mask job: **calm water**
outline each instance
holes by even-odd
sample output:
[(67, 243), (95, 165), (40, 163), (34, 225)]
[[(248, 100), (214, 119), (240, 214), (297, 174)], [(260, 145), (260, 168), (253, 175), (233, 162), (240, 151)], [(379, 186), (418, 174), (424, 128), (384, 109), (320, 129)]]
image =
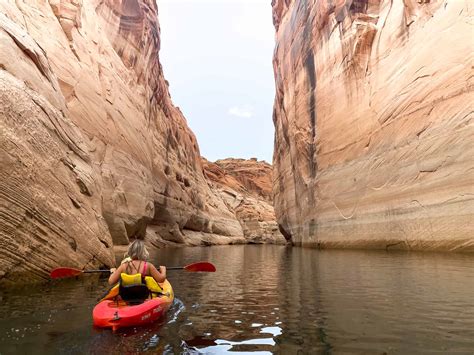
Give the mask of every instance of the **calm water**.
[(225, 246), (206, 248), (188, 248), (158, 251), (152, 259), (168, 266), (181, 265), (206, 259), (216, 265), (218, 272), (212, 275), (170, 271), (169, 278), (176, 292), (175, 303), (164, 320), (145, 328), (122, 331), (115, 334), (108, 330), (99, 330), (92, 327), (91, 312), (97, 298), (107, 289), (106, 280), (91, 276), (51, 283), (34, 289), (2, 290), (0, 306), (0, 354), (21, 353), (69, 353), (73, 354), (136, 353), (141, 352), (175, 354), (220, 353), (284, 354), (353, 353), (367, 354), (458, 353), (474, 354), (474, 257), (469, 255), (348, 251), (326, 251), (278, 246)]

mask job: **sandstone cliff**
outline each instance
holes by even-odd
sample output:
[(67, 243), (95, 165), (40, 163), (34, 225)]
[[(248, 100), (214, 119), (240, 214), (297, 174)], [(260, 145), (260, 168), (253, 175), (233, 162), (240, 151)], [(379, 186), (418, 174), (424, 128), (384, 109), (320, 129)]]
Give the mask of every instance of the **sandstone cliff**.
[(474, 51), (472, 13), (473, 9), (471, 1), (413, 0), (273, 0), (273, 19), (277, 32), (274, 59), (276, 90), (274, 121), (276, 130), (274, 160), (274, 190), (276, 215), (282, 232), (295, 243), (322, 247), (391, 248), (429, 250), (474, 251), (474, 194), (473, 57)]
[(263, 161), (258, 161), (254, 158), (249, 160), (241, 159), (227, 159), (219, 160), (213, 163), (203, 159), (204, 174), (210, 182), (212, 190), (218, 192), (229, 210), (233, 212), (241, 224), (245, 238), (245, 242), (250, 243), (266, 243), (285, 244), (286, 241), (278, 229), (272, 203), (272, 166)]
[(126, 244), (132, 235), (156, 237), (180, 243), (228, 243), (243, 239), (242, 227), (217, 194), (211, 191), (203, 175), (198, 145), (181, 112), (172, 104), (159, 60), (160, 34), (155, 0), (89, 0), (10, 1), (0, 2), (0, 114), (1, 118), (0, 235), (0, 282), (46, 279), (48, 270), (59, 265), (86, 267), (113, 264), (112, 245)]

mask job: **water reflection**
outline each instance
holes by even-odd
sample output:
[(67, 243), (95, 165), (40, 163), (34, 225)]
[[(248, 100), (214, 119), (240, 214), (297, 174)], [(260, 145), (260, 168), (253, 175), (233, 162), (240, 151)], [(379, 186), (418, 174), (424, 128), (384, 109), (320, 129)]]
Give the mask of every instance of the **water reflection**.
[(280, 246), (227, 246), (223, 247), (160, 250), (153, 256), (155, 264), (178, 266), (201, 260), (213, 261), (219, 271), (211, 275), (170, 271), (169, 278), (175, 290), (176, 300), (166, 318), (151, 326), (114, 332), (92, 328), (91, 312), (96, 300), (107, 288), (105, 279), (86, 277), (54, 283), (32, 289), (2, 290), (0, 306), (0, 353), (133, 353), (137, 352), (175, 354), (252, 352), (261, 354), (323, 353), (378, 353), (399, 354), (431, 351), (469, 353), (474, 351), (473, 257), (468, 255), (347, 251), (321, 251)]

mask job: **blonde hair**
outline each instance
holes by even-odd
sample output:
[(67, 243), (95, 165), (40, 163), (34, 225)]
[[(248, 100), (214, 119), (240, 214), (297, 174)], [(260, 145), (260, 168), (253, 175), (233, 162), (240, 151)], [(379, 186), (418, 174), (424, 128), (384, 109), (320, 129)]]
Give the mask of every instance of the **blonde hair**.
[(143, 240), (137, 239), (131, 243), (128, 248), (127, 255), (133, 260), (147, 260), (149, 256), (149, 253), (147, 249)]

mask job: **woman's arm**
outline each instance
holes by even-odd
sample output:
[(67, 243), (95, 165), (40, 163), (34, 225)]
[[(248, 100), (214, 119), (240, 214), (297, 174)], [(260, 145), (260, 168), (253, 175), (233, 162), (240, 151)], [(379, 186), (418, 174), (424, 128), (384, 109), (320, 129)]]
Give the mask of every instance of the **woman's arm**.
[(150, 271), (150, 275), (159, 283), (164, 282), (166, 279), (166, 267), (160, 265), (158, 270), (154, 265), (150, 264), (149, 263)]
[[(120, 275), (123, 271), (126, 266), (126, 264), (122, 264), (111, 274), (108, 281), (109, 285), (113, 285), (119, 281), (120, 277)], [(111, 271), (113, 270), (112, 268)]]

